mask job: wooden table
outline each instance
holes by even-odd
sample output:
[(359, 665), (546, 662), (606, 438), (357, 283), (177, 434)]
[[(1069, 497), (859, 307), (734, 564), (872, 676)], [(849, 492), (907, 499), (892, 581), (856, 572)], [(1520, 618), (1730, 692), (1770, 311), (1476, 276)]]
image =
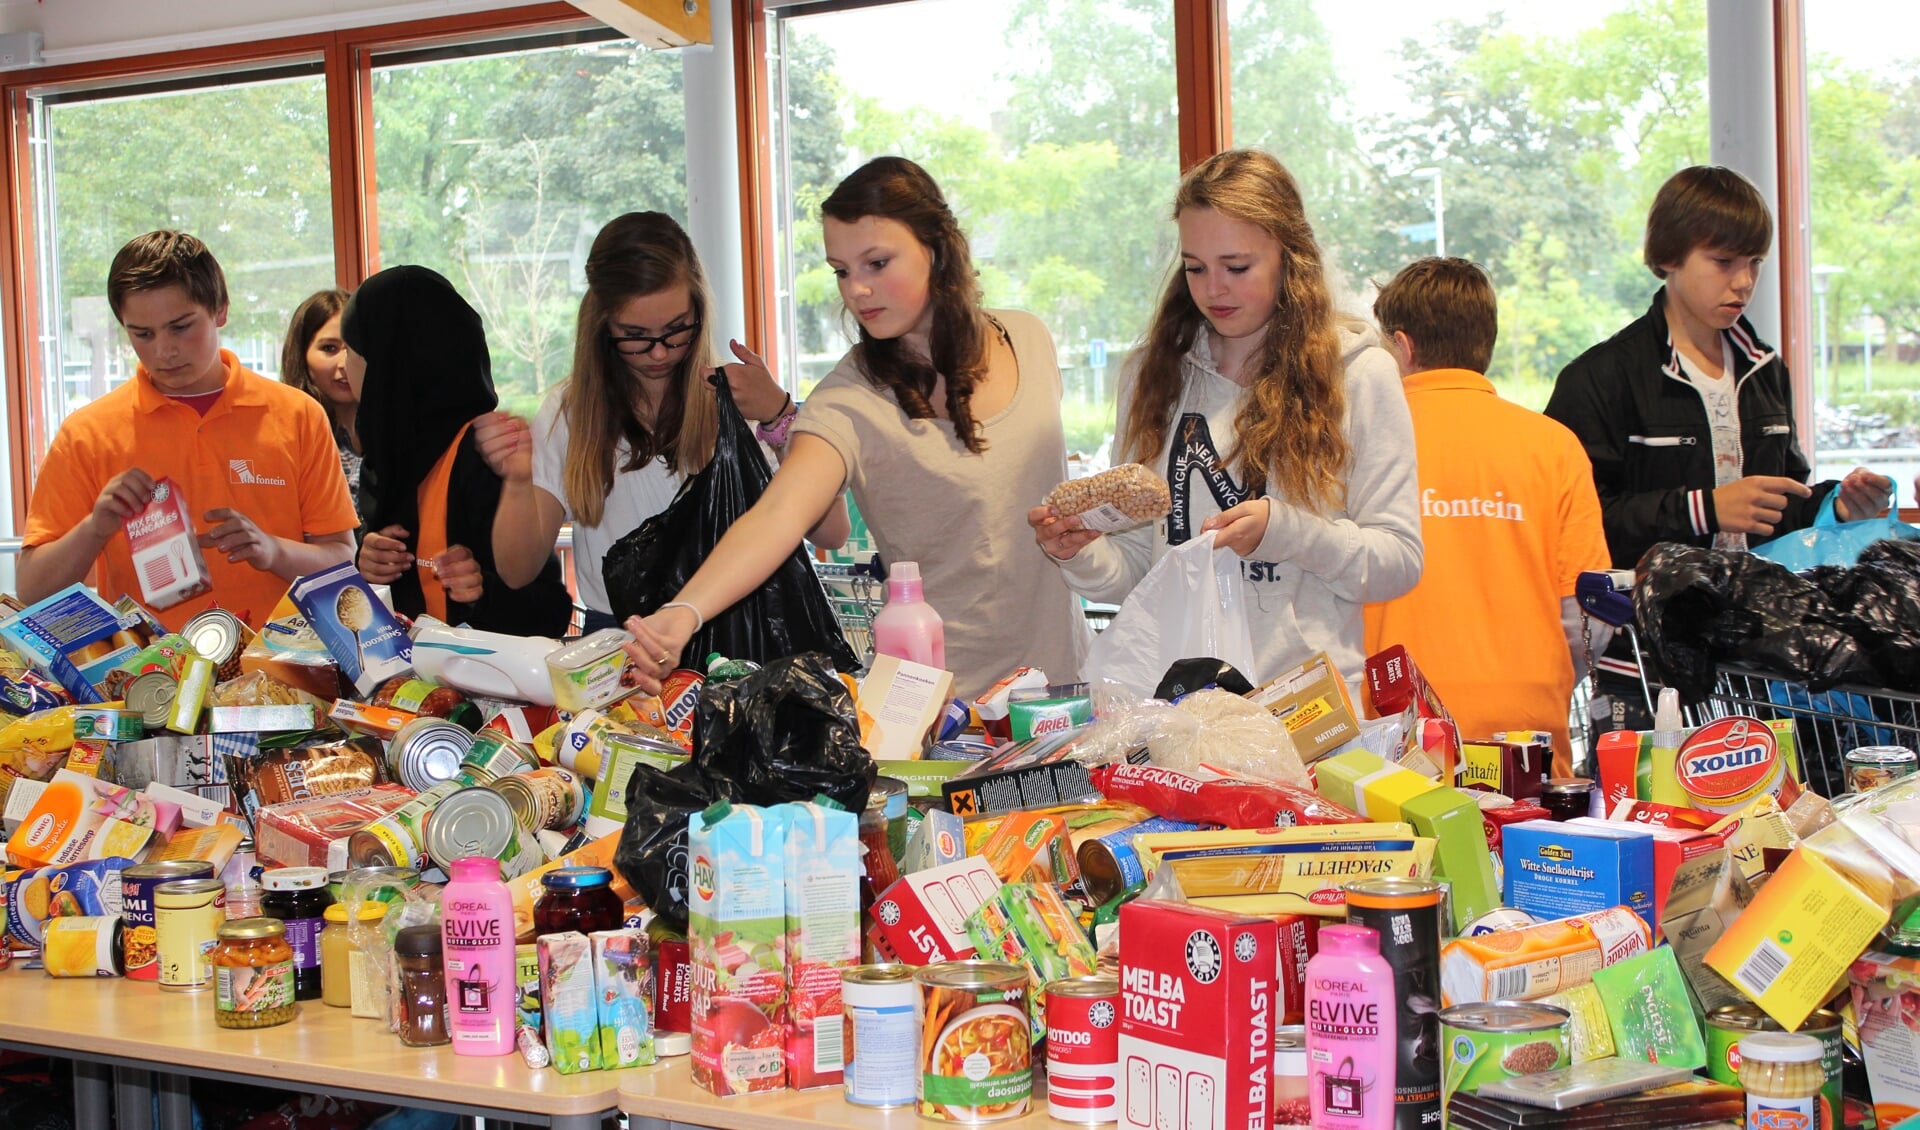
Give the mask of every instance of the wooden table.
[[(628, 1115), (657, 1119), (672, 1125), (717, 1130), (819, 1130), (823, 1127), (851, 1130), (927, 1130), (944, 1124), (919, 1118), (911, 1105), (886, 1109), (867, 1108), (846, 1102), (839, 1087), (802, 1091), (788, 1091), (721, 1098), (693, 1086), (684, 1058), (619, 1073), (618, 1107)], [(1070, 1124), (1052, 1120), (1047, 1116), (1044, 1081), (1036, 1075), (1031, 1113), (1017, 1120), (984, 1124), (1003, 1130), (1067, 1130)]]
[[(292, 1023), (254, 1031), (222, 1029), (214, 1023), (212, 993), (166, 994), (147, 981), (53, 979), (38, 970), (16, 969), (0, 972), (0, 1046), (75, 1059), (77, 1125), (103, 1127), (109, 1098), (118, 1098), (120, 1130), (145, 1130), (153, 1095), (158, 1094), (161, 1130), (191, 1130), (187, 1079), (237, 1082), (549, 1126), (562, 1130), (599, 1130), (603, 1119), (614, 1114), (622, 1073), (607, 1071), (565, 1075), (553, 1070), (529, 1071), (518, 1056), (476, 1057), (455, 1055), (447, 1048), (408, 1049), (377, 1020), (352, 1018), (347, 1010), (305, 1001)], [(678, 1077), (686, 1079), (685, 1060), (679, 1060)]]

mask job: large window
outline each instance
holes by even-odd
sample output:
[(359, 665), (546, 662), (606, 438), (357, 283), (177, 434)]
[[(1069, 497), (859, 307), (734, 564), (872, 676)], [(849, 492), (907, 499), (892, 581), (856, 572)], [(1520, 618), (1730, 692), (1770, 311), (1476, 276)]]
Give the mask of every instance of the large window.
[(1807, 6), (1812, 269), (1813, 361), (1817, 478), (1836, 478), (1858, 464), (1895, 476), (1903, 504), (1913, 506), (1913, 484), (1920, 471), (1920, 62), (1915, 61), (1910, 33), (1920, 29), (1910, 11), (1863, 0), (1823, 0)]
[(1490, 374), (1508, 397), (1539, 408), (1563, 365), (1643, 312), (1657, 283), (1638, 260), (1646, 209), (1658, 184), (1679, 167), (1708, 160), (1705, 0), (1601, 0), (1585, 4), (1496, 5), (1483, 0), (1387, 0), (1359, 5), (1316, 0), (1230, 0), (1229, 13), (1234, 142), (1269, 149), (1295, 172), (1330, 262), (1341, 270), (1349, 309), (1369, 311), (1373, 288), (1413, 258), (1438, 252), (1473, 259), (1488, 270), (1500, 294), (1500, 336)]
[(399, 52), (376, 57), (373, 82), (379, 252), (383, 267), (413, 262), (439, 270), (472, 302), (484, 320), (503, 407), (531, 415), (546, 390), (567, 377), (586, 254), (599, 227), (626, 210), (659, 210), (686, 223), (685, 122), (681, 64), (677, 53), (650, 51), (603, 29), (480, 46)]
[(1055, 339), (1068, 392), (1064, 410), (1069, 450), (1099, 460), (1112, 430), (1114, 385), (1127, 350), (1145, 331), (1155, 295), (1167, 277), (1173, 244), (1167, 215), (1178, 174), (1178, 136), (1171, 4), (1164, 0), (917, 0), (850, 11), (807, 13), (812, 4), (789, 7), (770, 29), (772, 94), (776, 109), (774, 201), (779, 232), (779, 331), (792, 374), (803, 390), (827, 372), (850, 344), (841, 304), (822, 250), (818, 204), (840, 178), (874, 155), (899, 154), (919, 162), (941, 183), (968, 234), (989, 305), (1023, 308), (1044, 319)]
[(130, 378), (136, 362), (105, 298), (108, 267), (119, 247), (137, 235), (160, 228), (181, 229), (204, 239), (224, 268), (231, 304), (223, 341), (248, 366), (271, 376), (277, 371), (280, 343), (292, 311), (306, 295), (335, 282), (326, 101), (318, 60), (261, 72), (100, 91), (45, 92), (33, 99), (42, 378), (39, 409), (49, 438), (70, 412)]

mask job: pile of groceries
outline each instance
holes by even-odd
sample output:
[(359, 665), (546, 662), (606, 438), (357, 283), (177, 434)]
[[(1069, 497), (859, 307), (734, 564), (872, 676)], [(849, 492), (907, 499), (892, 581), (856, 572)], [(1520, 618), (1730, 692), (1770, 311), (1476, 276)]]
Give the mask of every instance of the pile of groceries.
[[(1325, 655), (1260, 686), (1203, 656), (1176, 663), (1154, 697), (1130, 701), (1021, 666), (977, 700), (956, 700), (939, 666), (884, 654), (861, 679), (825, 677), (860, 760), (836, 763), (847, 789), (770, 805), (696, 795), (673, 817), (666, 784), (715, 772), (695, 737), (769, 671), (719, 657), (644, 695), (614, 630), (567, 641), (505, 637), (401, 618), (349, 565), (299, 579), (260, 633), (215, 610), (167, 634), (135, 600), (110, 604), (79, 586), (0, 618), (0, 790), (7, 832), (5, 961), (60, 977), (124, 977), (203, 997), (221, 1028), (307, 1023), (333, 1006), (371, 1040), (523, 1058), (529, 1068), (569, 1073), (656, 1064), (719, 1096), (836, 1086), (850, 1103), (964, 1123), (1039, 1117), (1148, 1130), (1672, 1127), (1744, 1121), (1751, 1128), (1918, 1125), (1920, 1041), (1920, 782), (1910, 750), (1854, 750), (1854, 793), (1829, 799), (1802, 787), (1793, 722), (1741, 717), (1600, 737), (1590, 778), (1551, 778), (1548, 734), (1463, 735), (1402, 647), (1366, 661), (1367, 718)], [(761, 733), (804, 778), (809, 752), (780, 727)]]

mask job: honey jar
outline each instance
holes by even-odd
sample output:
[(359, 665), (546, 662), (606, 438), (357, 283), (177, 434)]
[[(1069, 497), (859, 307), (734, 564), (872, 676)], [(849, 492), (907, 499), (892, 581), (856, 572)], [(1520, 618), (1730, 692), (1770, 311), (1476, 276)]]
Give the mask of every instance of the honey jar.
[(218, 942), (210, 957), (214, 976), (216, 1024), (223, 1028), (252, 1029), (275, 1026), (292, 1020), (295, 1014), (294, 954), (285, 936), (285, 923), (275, 918), (255, 917), (229, 921), (218, 929)]

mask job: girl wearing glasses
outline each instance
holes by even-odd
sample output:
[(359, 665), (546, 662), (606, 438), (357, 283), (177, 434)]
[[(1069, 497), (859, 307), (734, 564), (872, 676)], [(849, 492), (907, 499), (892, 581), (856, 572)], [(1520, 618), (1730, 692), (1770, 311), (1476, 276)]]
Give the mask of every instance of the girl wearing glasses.
[[(585, 266), (587, 290), (580, 303), (571, 379), (548, 394), (532, 424), (497, 412), (476, 423), (481, 449), (504, 484), (492, 529), (493, 553), (502, 578), (511, 586), (533, 578), (552, 551), (563, 521), (573, 522), (575, 578), (587, 633), (616, 625), (603, 579), (602, 559), (616, 541), (668, 506), (686, 478), (698, 473), (712, 457), (718, 431), (717, 402), (709, 378), (713, 348), (707, 324), (712, 302), (694, 246), (678, 222), (659, 212), (635, 212), (616, 217), (597, 234)], [(756, 422), (762, 442), (783, 444), (796, 407), (759, 358), (737, 342), (731, 345), (740, 362), (721, 367), (742, 416)], [(814, 542), (832, 548), (846, 541), (849, 522), (844, 504), (822, 505), (811, 532)]]
[(573, 609), (552, 552), (516, 592), (494, 568), (490, 521), (503, 487), (481, 453), (474, 426), (498, 405), (481, 318), (444, 277), (423, 266), (400, 266), (378, 272), (362, 284), (344, 308), (340, 327), (347, 347), (345, 373), (360, 402), (355, 422), (363, 454), (358, 504), (366, 529), (357, 558), (359, 570), (371, 581), (391, 585), (394, 607), (411, 618), (427, 613), (444, 622), (508, 634), (558, 636), (565, 631)]
[(946, 621), (946, 654), (956, 694), (974, 698), (1018, 663), (1040, 665), (1055, 683), (1077, 679), (1089, 637), (1078, 603), (1026, 531), (1025, 508), (1067, 476), (1060, 410), (1062, 387), (1052, 338), (1037, 318), (1021, 312), (984, 310), (966, 239), (933, 178), (909, 160), (882, 156), (849, 175), (822, 204), (826, 258), (836, 274), (845, 308), (859, 324), (859, 343), (815, 389), (793, 426), (792, 447), (762, 500), (732, 528), (684, 589), (652, 616), (627, 620), (643, 686), (654, 691), (698, 626), (762, 583), (799, 542), (808, 523), (845, 489), (851, 490), (885, 561), (918, 561), (929, 599)]

